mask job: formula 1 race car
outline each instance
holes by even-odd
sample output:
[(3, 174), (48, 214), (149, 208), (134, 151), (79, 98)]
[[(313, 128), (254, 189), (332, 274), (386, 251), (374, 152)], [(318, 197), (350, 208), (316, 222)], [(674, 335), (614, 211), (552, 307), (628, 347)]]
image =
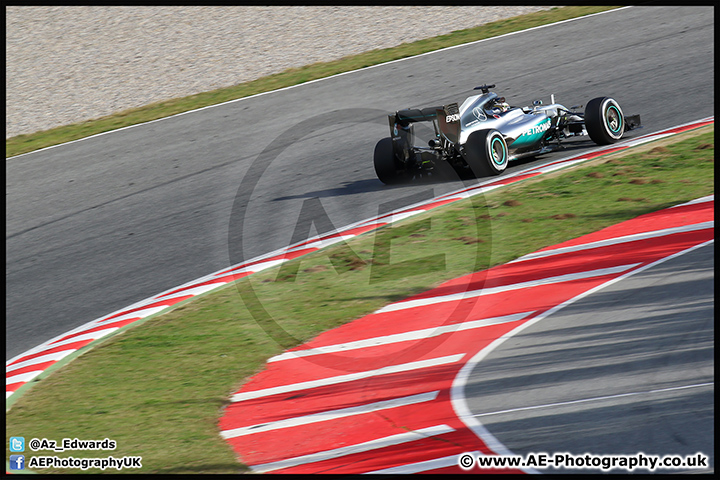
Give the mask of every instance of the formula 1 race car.
[[(585, 135), (599, 145), (614, 143), (621, 139), (626, 131), (641, 127), (640, 115), (625, 116), (617, 101), (609, 97), (598, 97), (589, 101), (584, 111), (577, 111), (582, 105), (567, 108), (554, 102), (553, 94), (549, 106), (536, 99), (530, 107), (510, 107), (504, 98), (489, 90), (496, 85), (482, 85), (473, 90), (482, 90), (481, 94), (468, 97), (459, 107), (457, 103), (436, 107), (399, 110), (389, 116), (391, 136), (379, 140), (374, 151), (374, 165), (377, 176), (384, 184), (393, 184), (417, 177), (437, 175), (451, 167), (461, 178), (481, 177), (503, 173), (510, 161), (562, 149), (561, 141), (566, 138)], [(414, 122), (432, 121), (435, 136), (429, 140), (427, 147), (415, 146)]]

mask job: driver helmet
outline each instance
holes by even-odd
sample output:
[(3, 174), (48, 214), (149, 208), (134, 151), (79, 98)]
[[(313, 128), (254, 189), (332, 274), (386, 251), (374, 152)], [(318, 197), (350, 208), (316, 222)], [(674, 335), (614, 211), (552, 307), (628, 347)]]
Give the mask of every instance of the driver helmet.
[(509, 104), (507, 103), (505, 97), (500, 97), (496, 99), (494, 104), (492, 108), (493, 109), (493, 113), (503, 113), (509, 110), (510, 108)]

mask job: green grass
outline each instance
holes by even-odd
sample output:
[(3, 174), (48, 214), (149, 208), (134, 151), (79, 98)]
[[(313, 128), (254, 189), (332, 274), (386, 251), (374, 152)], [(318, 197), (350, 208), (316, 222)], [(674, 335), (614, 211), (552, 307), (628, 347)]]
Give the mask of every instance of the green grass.
[(337, 74), (449, 47), (572, 18), (583, 16), (619, 7), (601, 6), (568, 6), (506, 19), (476, 27), (385, 49), (375, 50), (329, 62), (318, 63), (298, 68), (289, 69), (283, 72), (233, 86), (185, 97), (155, 103), (142, 107), (124, 111), (100, 118), (29, 134), (15, 136), (6, 140), (6, 158), (108, 131), (157, 119), (200, 108), (303, 83)]
[(216, 424), (229, 397), (252, 375), (262, 370), (266, 358), (385, 305), (467, 273), (500, 264), (549, 245), (580, 236), (636, 216), (714, 193), (714, 127), (705, 127), (685, 134), (598, 159), (584, 165), (448, 205), (259, 273), (198, 298), (113, 337), (40, 381), (15, 402), (6, 415), (6, 436), (17, 435), (32, 438), (116, 439), (118, 446), (114, 452), (71, 452), (74, 457), (142, 455), (144, 473), (232, 473), (246, 470), (220, 435)]

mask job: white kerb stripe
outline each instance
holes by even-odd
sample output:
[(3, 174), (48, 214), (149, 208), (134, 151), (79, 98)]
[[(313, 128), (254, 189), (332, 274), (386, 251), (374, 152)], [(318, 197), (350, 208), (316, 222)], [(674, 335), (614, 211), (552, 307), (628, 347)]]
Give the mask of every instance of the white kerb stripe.
[(557, 164), (546, 166), (541, 166), (534, 170), (526, 173), (535, 173), (544, 174), (552, 172), (560, 169), (564, 169), (568, 167), (578, 163), (583, 163), (589, 160), (584, 158), (583, 159), (571, 160), (558, 162)]
[(99, 339), (117, 330), (120, 327), (111, 327), (106, 329), (98, 330), (73, 336), (64, 340), (60, 341), (53, 342), (48, 345), (48, 349), (52, 349), (60, 346), (74, 343), (79, 341)]
[(394, 223), (404, 219), (408, 218), (417, 214), (425, 213), (427, 210), (413, 210), (411, 211), (404, 212), (402, 213), (394, 214), (389, 218), (382, 219), (390, 223)]
[(230, 271), (227, 271), (227, 275), (243, 273), (247, 272), (252, 273), (258, 272), (275, 266), (287, 261), (287, 259), (278, 259), (280, 260), (275, 260), (264, 262), (259, 263), (245, 267)]
[(96, 326), (105, 323), (111, 323), (134, 318), (144, 318), (164, 310), (169, 307), (165, 305), (160, 306), (148, 308), (125, 314), (123, 314), (113, 318), (106, 318), (91, 326)]
[(447, 302), (456, 301), (515, 290), (528, 288), (583, 279), (619, 273), (623, 272), (641, 264), (639, 263), (631, 264), (577, 273), (563, 275), (503, 286), (482, 289), (454, 294), (400, 302), (389, 305), (375, 312), (376, 313), (384, 313)]
[[(366, 474), (408, 474), (419, 473), (424, 471), (453, 466), (458, 466), (458, 460), (461, 454), (460, 452), (458, 454), (420, 462), (367, 472), (363, 472)], [(470, 453), (476, 458), (481, 455), (479, 451), (474, 451), (472, 452), (461, 452), (464, 453)]]
[(349, 382), (370, 377), (414, 370), (452, 363), (459, 361), (465, 354), (464, 353), (402, 364), (389, 366), (378, 369), (332, 377), (327, 377), (315, 380), (285, 385), (235, 394), (231, 397), (231, 401), (235, 402), (252, 399), (284, 393), (330, 385)]
[(289, 247), (286, 251), (291, 252), (312, 248), (321, 249), (334, 244), (339, 243), (344, 241), (355, 237), (357, 235), (340, 235), (338, 236), (332, 237), (311, 242), (306, 244), (293, 247)]
[(695, 204), (700, 203), (710, 202), (714, 202), (714, 194), (711, 194), (711, 195), (692, 200), (688, 202), (670, 207), (671, 208), (686, 206)]
[(33, 379), (39, 375), (44, 371), (40, 370), (38, 371), (33, 371), (24, 373), (9, 377), (6, 377), (6, 386), (11, 384), (23, 382), (27, 382)]
[(445, 334), (517, 321), (535, 312), (524, 312), (509, 315), (482, 319), (466, 322), (446, 325), (378, 337), (302, 350), (289, 351), (269, 359), (268, 363), (315, 355), (342, 352), (391, 344), (434, 337)]
[[(393, 213), (385, 214), (381, 216), (365, 222), (358, 226), (367, 226), (374, 225), (378, 228), (382, 226), (388, 225), (402, 220), (421, 213), (424, 213), (428, 210), (420, 209), (414, 209), (409, 211), (397, 213)], [(424, 202), (423, 201), (421, 206), (425, 204), (431, 203), (432, 199)]]
[(68, 349), (62, 351), (50, 353), (45, 355), (40, 356), (10, 365), (6, 366), (6, 374), (9, 372), (20, 369), (27, 366), (53, 361), (58, 361), (70, 354), (74, 352), (77, 349)]
[(705, 222), (678, 227), (676, 227), (629, 235), (603, 240), (577, 245), (548, 250), (532, 253), (519, 258), (508, 263), (513, 263), (550, 256), (596, 248), (637, 241), (652, 238), (705, 229), (714, 228), (714, 221)]
[(258, 473), (263, 473), (267, 472), (341, 457), (353, 454), (365, 452), (387, 447), (415, 441), (433, 436), (440, 435), (454, 431), (454, 429), (446, 425), (435, 426), (403, 433), (377, 439), (357, 444), (325, 451), (292, 458), (275, 462), (251, 466), (252, 471)]
[(440, 391), (434, 391), (405, 397), (388, 400), (352, 407), (322, 412), (304, 416), (291, 418), (284, 420), (248, 426), (222, 431), (221, 436), (226, 439), (286, 428), (294, 427), (316, 423), (394, 408), (421, 403), (434, 400)]
[(164, 300), (187, 296), (196, 296), (207, 292), (223, 286), (227, 282), (215, 282), (210, 284), (189, 288), (170, 294), (166, 294), (159, 297), (159, 299)]

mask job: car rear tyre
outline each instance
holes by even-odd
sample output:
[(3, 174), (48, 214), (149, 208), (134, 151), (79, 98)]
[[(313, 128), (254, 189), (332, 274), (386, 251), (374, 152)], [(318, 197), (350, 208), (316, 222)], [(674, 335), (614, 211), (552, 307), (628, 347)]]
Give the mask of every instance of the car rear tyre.
[(605, 145), (617, 142), (622, 138), (625, 128), (624, 118), (623, 113), (618, 103), (612, 97), (598, 97), (588, 102), (585, 112), (585, 125), (589, 136), (597, 145)]
[(384, 183), (389, 185), (399, 183), (407, 178), (406, 171), (398, 167), (398, 162), (394, 154), (392, 140), (389, 136), (382, 139), (376, 144), (374, 152), (374, 165), (377, 177)]
[(501, 174), (507, 167), (509, 159), (507, 144), (503, 136), (498, 130), (491, 129), (477, 131), (470, 134), (464, 147), (465, 153), (465, 159), (472, 170), (476, 177), (481, 177)]

